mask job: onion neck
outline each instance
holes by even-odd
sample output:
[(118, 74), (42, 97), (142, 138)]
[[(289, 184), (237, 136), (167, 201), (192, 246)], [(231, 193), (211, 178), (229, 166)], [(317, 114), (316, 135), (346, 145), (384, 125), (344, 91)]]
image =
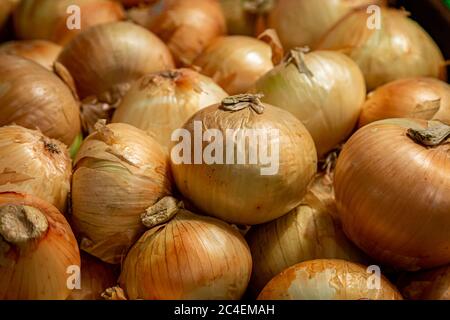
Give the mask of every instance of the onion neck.
[(432, 147), (437, 146), (445, 142), (449, 138), (450, 134), (450, 126), (447, 125), (441, 122), (436, 122), (436, 125), (430, 126), (426, 129), (417, 129), (409, 128), (407, 131), (407, 136), (417, 143), (427, 147)]
[(291, 50), (290, 50), (285, 59), (285, 64), (286, 66), (292, 64), (296, 67), (299, 73), (304, 74), (311, 79), (314, 75), (313, 74), (306, 65), (305, 59), (304, 56), (305, 53), (309, 52), (309, 48), (295, 48)]
[(261, 94), (240, 94), (233, 96), (227, 97), (222, 100), (221, 107), (222, 110), (233, 112), (239, 111), (247, 108), (251, 108), (253, 110), (258, 114), (264, 114), (264, 106), (260, 100), (264, 96)]
[(246, 12), (250, 14), (257, 15), (264, 15), (270, 13), (274, 6), (274, 0), (244, 0), (243, 3), (243, 7)]
[(182, 201), (180, 201), (175, 198), (170, 196), (166, 196), (160, 200), (155, 204), (147, 209), (145, 213), (141, 215), (141, 220), (144, 226), (148, 228), (152, 228), (161, 224), (163, 224), (171, 220), (180, 210), (184, 209), (184, 205)]

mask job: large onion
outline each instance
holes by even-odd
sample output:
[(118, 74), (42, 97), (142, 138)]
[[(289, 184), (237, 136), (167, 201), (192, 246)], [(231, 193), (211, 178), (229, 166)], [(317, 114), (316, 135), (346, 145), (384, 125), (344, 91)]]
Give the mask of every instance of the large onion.
[(364, 78), (357, 64), (341, 53), (326, 51), (316, 51), (304, 55), (301, 50), (291, 50), (284, 62), (276, 67), (258, 80), (255, 86), (256, 91), (264, 94), (263, 101), (282, 108), (290, 112), (302, 122), (311, 134), (315, 142), (319, 157), (323, 155), (345, 140), (353, 130), (357, 122), (366, 94)]
[[(307, 186), (315, 174), (317, 163), (316, 151), (311, 136), (302, 124), (288, 112), (260, 102), (257, 96), (249, 95), (241, 95), (223, 99), (222, 104), (214, 105), (199, 111), (184, 125), (179, 142), (172, 150), (172, 169), (177, 186), (183, 195), (192, 201), (194, 205), (206, 213), (230, 222), (240, 224), (257, 224), (275, 219), (287, 213), (299, 204), (306, 191)], [(217, 144), (209, 144), (202, 134), (211, 134), (210, 141), (214, 140)], [(265, 150), (269, 159), (263, 159), (260, 154)], [(218, 144), (223, 146), (223, 150), (214, 148)], [(208, 159), (209, 153), (217, 155)]]
[(140, 215), (160, 198), (171, 193), (168, 158), (158, 143), (143, 131), (126, 124), (111, 124), (107, 126), (99, 123), (96, 131), (84, 141), (75, 159), (72, 183), (72, 220), (74, 229), (81, 240), (80, 248), (108, 263), (119, 263), (129, 248), (145, 230), (140, 221)]
[[(230, 226), (219, 220), (194, 214), (180, 207), (175, 198), (166, 197), (149, 210), (142, 221), (151, 229), (145, 233), (130, 251), (125, 260), (119, 282), (131, 299), (217, 299), (224, 300), (241, 298), (245, 291), (251, 274), (251, 256), (247, 244), (240, 234)], [(175, 214), (173, 219), (166, 221)]]
[[(338, 160), (335, 173), (335, 187), (336, 199), (340, 217), (346, 234), (360, 247), (379, 262), (412, 271), (423, 268), (428, 268), (450, 263), (450, 239), (449, 235), (450, 225), (450, 201), (447, 193), (450, 188), (450, 160), (448, 156), (450, 145), (441, 142), (450, 134), (449, 127), (439, 122), (403, 119), (393, 119), (375, 122), (362, 128), (353, 135), (344, 147)], [(428, 128), (435, 130), (424, 130)]]
[(19, 192), (33, 195), (57, 207), (63, 213), (66, 207), (67, 196), (70, 190), (71, 162), (66, 146), (58, 141), (50, 139), (39, 132), (34, 130), (30, 130), (19, 126), (4, 126), (0, 128), (0, 192)]
[(445, 266), (443, 267), (411, 274), (406, 274), (401, 277), (399, 281), (399, 286), (405, 299), (416, 300), (450, 300), (450, 266)]
[(171, 143), (171, 135), (174, 130), (179, 128), (194, 114), (199, 110), (203, 108), (219, 102), (228, 95), (216, 84), (211, 79), (192, 70), (188, 69), (176, 69), (178, 70), (165, 71), (158, 73), (146, 75), (134, 83), (115, 112), (112, 122), (120, 122), (127, 123), (144, 130), (151, 132), (157, 141), (163, 146), (170, 147)]
[(79, 105), (71, 91), (58, 76), (32, 61), (16, 56), (4, 54), (0, 54), (0, 126), (14, 123), (32, 129), (39, 128), (46, 136), (63, 141), (67, 146), (71, 144), (80, 131)]
[(391, 9), (382, 9), (380, 13), (380, 29), (375, 26), (368, 27), (369, 20), (376, 16), (370, 16), (365, 9), (353, 12), (334, 26), (320, 42), (317, 49), (324, 49), (341, 50), (357, 62), (365, 76), (367, 87), (371, 90), (386, 83), (402, 78), (420, 76), (446, 79), (445, 63), (438, 47), (430, 36), (415, 22), (407, 17), (407, 12)]
[(382, 277), (379, 280), (379, 287), (376, 286), (376, 275), (364, 266), (342, 260), (329, 259), (321, 259), (300, 263), (285, 270), (270, 281), (258, 297), (259, 300), (401, 300), (402, 298), (398, 291), (386, 278)]
[[(120, 20), (124, 18), (124, 13), (120, 4), (115, 1), (108, 0), (22, 0), (16, 10), (14, 17), (14, 21), (16, 34), (19, 38), (28, 40), (35, 39), (45, 39), (62, 45), (67, 43), (76, 35), (82, 31), (86, 30), (95, 25)], [(70, 10), (72, 6), (77, 6), (79, 10), (80, 29), (69, 27), (68, 23), (74, 23), (77, 12)]]
[(436, 119), (447, 122), (450, 121), (450, 86), (446, 83), (433, 78), (408, 78), (394, 81), (380, 87), (369, 94), (368, 98), (363, 107), (359, 122), (360, 127), (378, 120), (390, 118), (416, 118), (428, 120), (432, 119)]
[(69, 282), (72, 268), (80, 268), (80, 255), (76, 240), (69, 225), (62, 214), (53, 206), (35, 197), (14, 193), (0, 193), (0, 300), (31, 300), (66, 299), (70, 293)]

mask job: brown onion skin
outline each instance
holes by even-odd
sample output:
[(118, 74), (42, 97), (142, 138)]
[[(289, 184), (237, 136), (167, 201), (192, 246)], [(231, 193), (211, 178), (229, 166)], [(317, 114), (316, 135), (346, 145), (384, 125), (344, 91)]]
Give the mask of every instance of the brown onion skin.
[(424, 120), (408, 119), (387, 119), (370, 124), (358, 130), (344, 146), (337, 162), (334, 183), (336, 200), (340, 218), (345, 232), (352, 241), (377, 261), (397, 268), (411, 271), (443, 265), (450, 262), (450, 217), (448, 213), (450, 209), (450, 200), (447, 195), (450, 186), (448, 158), (449, 144), (443, 144), (430, 148), (421, 146), (405, 134), (409, 128), (420, 129), (427, 128), (428, 122)]
[(450, 300), (450, 266), (448, 265), (442, 267), (415, 273), (401, 275), (399, 280), (398, 285), (401, 290), (404, 297), (409, 300)]

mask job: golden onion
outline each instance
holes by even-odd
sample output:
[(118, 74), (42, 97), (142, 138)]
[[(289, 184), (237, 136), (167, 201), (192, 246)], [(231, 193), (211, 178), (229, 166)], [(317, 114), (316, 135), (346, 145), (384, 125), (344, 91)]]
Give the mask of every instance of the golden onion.
[(413, 77), (430, 77), (446, 79), (445, 62), (439, 48), (430, 36), (415, 22), (407, 17), (407, 13), (399, 10), (391, 9), (381, 9), (379, 16), (380, 25), (376, 26), (377, 13), (368, 14), (365, 9), (353, 12), (334, 26), (320, 42), (316, 49), (335, 50), (340, 50), (349, 55), (360, 67), (364, 74), (368, 89), (371, 90), (386, 83), (402, 78)]
[(401, 275), (399, 282), (399, 287), (405, 299), (412, 300), (450, 300), (450, 266), (449, 265), (425, 271), (409, 274)]
[(400, 293), (387, 279), (382, 276), (377, 280), (377, 275), (373, 273), (370, 269), (358, 264), (336, 259), (318, 259), (297, 264), (287, 269), (272, 279), (265, 287), (259, 296), (257, 300), (402, 300)]
[(76, 280), (77, 273), (72, 275), (72, 269), (77, 270), (80, 265), (80, 254), (76, 240), (69, 225), (62, 214), (53, 206), (37, 198), (28, 195), (13, 193), (0, 193), (0, 300), (65, 300), (70, 293), (71, 276)]
[(389, 119), (372, 123), (358, 130), (344, 146), (337, 162), (334, 182), (337, 206), (344, 230), (348, 237), (363, 250), (378, 261), (395, 267), (413, 271), (423, 268), (429, 268), (450, 263), (450, 222), (448, 192), (450, 187), (449, 144), (443, 143), (449, 134), (449, 127), (440, 122), (408, 119)]
[(175, 198), (165, 197), (147, 212), (143, 217), (143, 221), (149, 229), (131, 249), (125, 260), (119, 282), (131, 299), (186, 299), (190, 300), (205, 299), (211, 300), (216, 299), (223, 300), (240, 299), (245, 291), (250, 277), (252, 264), (250, 252), (244, 239), (235, 229), (220, 220), (194, 214), (184, 209)]
[(115, 264), (119, 263), (129, 248), (145, 230), (140, 220), (140, 216), (146, 209), (154, 204), (157, 200), (171, 192), (171, 183), (167, 156), (157, 142), (143, 131), (126, 124), (111, 124), (107, 126), (99, 122), (96, 131), (86, 138), (76, 156), (72, 181), (72, 224), (78, 237), (82, 240), (79, 248), (106, 262)]

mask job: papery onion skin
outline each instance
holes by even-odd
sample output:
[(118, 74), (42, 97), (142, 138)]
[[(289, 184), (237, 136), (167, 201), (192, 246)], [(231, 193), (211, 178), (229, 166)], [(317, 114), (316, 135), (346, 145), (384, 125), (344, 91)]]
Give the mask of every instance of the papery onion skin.
[(27, 59), (12, 55), (0, 54), (0, 87), (2, 88), (0, 96), (0, 125), (17, 124), (32, 129), (37, 128), (50, 138), (58, 139), (67, 145), (71, 144), (80, 131), (79, 104), (69, 88), (58, 76), (39, 65)]
[(251, 256), (247, 244), (240, 234), (230, 226), (217, 219), (192, 214), (185, 210), (181, 210), (174, 218), (164, 225), (154, 227), (145, 233), (130, 251), (125, 260), (119, 282), (131, 299), (149, 299), (200, 300), (204, 299), (213, 300), (229, 300), (240, 299), (244, 293), (250, 278), (251, 270)]
[(380, 288), (370, 288), (371, 278), (375, 276), (372, 272), (368, 272), (366, 267), (362, 265), (342, 260), (332, 259), (320, 259), (300, 263), (285, 270), (270, 281), (259, 295), (258, 300), (402, 300), (401, 295), (395, 287), (383, 276), (380, 280)]
[[(353, 130), (357, 123), (366, 94), (364, 78), (357, 64), (343, 54), (329, 51), (317, 51), (303, 55), (305, 66), (312, 74), (301, 73), (295, 63), (285, 62), (279, 65), (260, 78), (256, 83), (254, 88), (255, 92), (264, 94), (263, 101), (289, 111), (301, 121), (311, 134), (315, 142), (319, 157), (324, 155), (346, 139)], [(294, 55), (300, 53), (293, 51)]]
[(67, 196), (70, 190), (71, 166), (71, 161), (66, 146), (58, 141), (50, 139), (38, 131), (34, 130), (30, 130), (19, 126), (4, 126), (0, 128), (0, 148), (2, 155), (0, 158), (0, 192), (17, 192), (29, 194), (37, 197), (53, 205), (63, 213), (66, 207)]
[(172, 145), (171, 138), (173, 131), (179, 128), (194, 114), (201, 109), (220, 102), (228, 95), (223, 89), (213, 82), (213, 80), (190, 69), (178, 69), (152, 74), (146, 75), (135, 82), (124, 97), (121, 103), (115, 112), (112, 121), (117, 122), (127, 123), (146, 131), (151, 132), (155, 139), (163, 146), (168, 148)]
[(367, 27), (370, 15), (364, 10), (355, 11), (335, 25), (322, 39), (316, 49), (333, 50), (341, 50), (352, 58), (360, 67), (365, 77), (368, 90), (372, 90), (379, 86), (398, 79), (412, 77), (431, 77), (446, 80), (445, 62), (440, 50), (432, 38), (415, 22), (407, 17), (407, 13), (399, 10), (391, 9), (381, 9), (381, 29)]
[(450, 122), (450, 86), (446, 83), (437, 79), (417, 77), (419, 78), (412, 78), (400, 79), (389, 83), (378, 88), (369, 94), (362, 111), (359, 121), (359, 127), (375, 121), (391, 118), (415, 118), (427, 120), (435, 119), (446, 122)]
[(80, 248), (106, 262), (114, 264), (120, 263), (129, 248), (145, 230), (140, 220), (140, 215), (160, 198), (171, 193), (171, 182), (168, 159), (166, 154), (158, 143), (143, 131), (126, 124), (111, 124), (107, 126), (99, 126), (97, 131), (90, 135), (83, 143), (75, 159), (72, 183), (72, 225), (77, 235), (81, 240)]
[(400, 277), (399, 283), (399, 287), (405, 299), (412, 300), (450, 300), (450, 265), (438, 268), (411, 274), (406, 274)]
[[(0, 259), (0, 300), (65, 300), (71, 292), (68, 286), (71, 274), (69, 267), (80, 267), (80, 254), (76, 240), (69, 225), (63, 215), (53, 206), (44, 201), (29, 195), (13, 193), (0, 193), (0, 245), (1, 249)], [(8, 205), (21, 208), (26, 207), (39, 211), (41, 217), (45, 217), (47, 228), (39, 237), (31, 237), (36, 229), (27, 230), (29, 238), (19, 244), (9, 241), (3, 237), (4, 233), (6, 220), (1, 221), (4, 208)], [(21, 223), (28, 223), (28, 227), (34, 226), (36, 220), (25, 220)]]
[(228, 36), (217, 39), (194, 61), (194, 65), (200, 67), (202, 73), (210, 77), (224, 89), (230, 95), (242, 93), (246, 93), (261, 76), (273, 68), (272, 57), (272, 52), (270, 46), (262, 41), (250, 37), (242, 36)]
[(368, 254), (380, 262), (397, 268), (413, 271), (442, 265), (450, 262), (450, 217), (448, 213), (450, 209), (450, 201), (447, 195), (450, 185), (448, 160), (449, 144), (444, 144), (429, 148), (413, 141), (407, 134), (408, 129), (425, 129), (430, 123), (424, 120), (406, 119), (387, 119), (370, 124), (357, 131), (344, 146), (337, 162), (334, 185), (339, 215), (345, 232), (350, 239)]
[[(16, 34), (18, 38), (26, 40), (37, 39), (43, 39), (51, 41), (61, 45), (65, 45), (75, 36), (81, 32), (95, 25), (122, 20), (125, 15), (122, 7), (118, 2), (109, 0), (23, 0), (17, 8), (14, 17), (14, 22)], [(73, 11), (68, 11), (69, 6), (79, 6), (80, 14), (80, 29), (68, 27), (68, 23), (73, 21), (70, 18), (75, 15)]]

